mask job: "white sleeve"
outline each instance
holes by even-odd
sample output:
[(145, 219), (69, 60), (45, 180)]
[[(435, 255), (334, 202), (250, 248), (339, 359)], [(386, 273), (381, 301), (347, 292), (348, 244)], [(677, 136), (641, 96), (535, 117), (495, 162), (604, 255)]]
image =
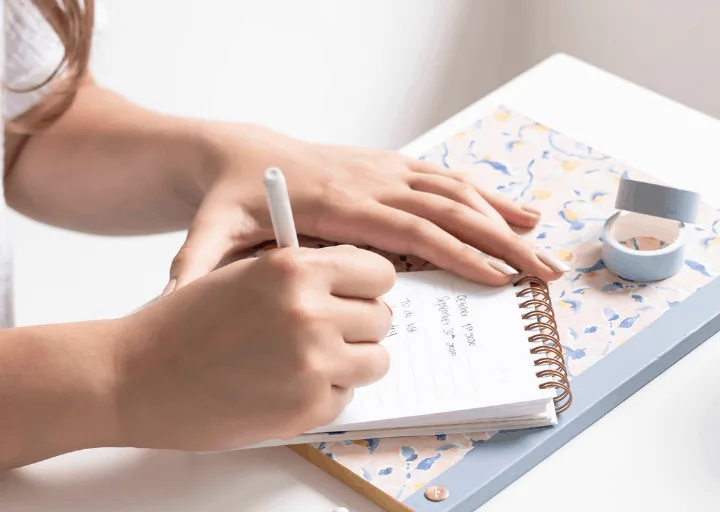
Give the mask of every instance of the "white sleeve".
[[(16, 89), (31, 87), (46, 80), (55, 70), (63, 58), (63, 46), (54, 31), (34, 5), (33, 0), (5, 0), (5, 59), (4, 82), (7, 86)], [(51, 88), (51, 84), (31, 92), (16, 93), (6, 90), (4, 95), (3, 114), (5, 119), (14, 119), (42, 101)], [(99, 25), (106, 23), (106, 15), (102, 5), (98, 5), (96, 17)]]

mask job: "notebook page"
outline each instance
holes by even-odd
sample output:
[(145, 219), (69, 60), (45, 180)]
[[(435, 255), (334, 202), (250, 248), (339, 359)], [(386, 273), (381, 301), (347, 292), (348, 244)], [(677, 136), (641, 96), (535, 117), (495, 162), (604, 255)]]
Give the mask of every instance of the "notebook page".
[(384, 298), (393, 310), (393, 327), (382, 343), (390, 353), (390, 372), (377, 383), (355, 390), (355, 398), (342, 414), (329, 425), (315, 431), (340, 430), (344, 427), (398, 418), (443, 414), (456, 418), (463, 418), (453, 412), (482, 407), (499, 406), (543, 399), (548, 396), (547, 392), (540, 392), (518, 301), (514, 287), (488, 287), (476, 284), (444, 271), (430, 271), (399, 274), (395, 286)]

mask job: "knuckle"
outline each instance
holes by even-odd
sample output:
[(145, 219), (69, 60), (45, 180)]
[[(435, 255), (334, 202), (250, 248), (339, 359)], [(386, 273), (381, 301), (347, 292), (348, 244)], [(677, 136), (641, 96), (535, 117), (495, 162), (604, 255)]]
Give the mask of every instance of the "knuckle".
[(458, 189), (458, 197), (463, 201), (467, 203), (471, 203), (472, 201), (476, 200), (477, 192), (475, 188), (471, 185), (463, 182), (459, 184)]
[(184, 264), (187, 260), (190, 249), (187, 244), (183, 244), (174, 257), (171, 263), (171, 273), (177, 272)]
[(316, 355), (313, 350), (305, 350), (296, 355), (291, 374), (293, 378), (294, 400), (297, 409), (304, 410), (316, 402), (318, 397), (328, 385), (325, 368), (321, 358)]
[(304, 255), (304, 251), (300, 249), (288, 248), (271, 251), (263, 258), (267, 265), (271, 267), (273, 274), (283, 279), (290, 280), (302, 278), (306, 277), (309, 270), (309, 266)]
[(381, 300), (377, 298), (377, 307), (373, 317), (371, 325), (376, 326), (376, 332), (373, 339), (367, 341), (381, 342), (386, 336), (392, 327), (393, 319), (391, 315), (389, 306)]
[(518, 257), (530, 260), (535, 259), (535, 247), (530, 243), (525, 240), (519, 235), (513, 232), (510, 232), (508, 242), (506, 245), (508, 254), (512, 254)]
[(474, 190), (473, 183), (473, 177), (471, 172), (469, 171), (457, 171), (456, 175), (456, 179), (461, 182), (473, 188)]
[[(338, 401), (334, 401), (329, 397), (325, 400), (319, 401), (316, 406), (314, 411), (314, 424), (309, 428), (313, 428), (322, 425), (326, 425), (332, 422), (342, 412), (344, 403)], [(348, 400), (352, 397), (353, 391), (351, 390), (347, 390)]]
[(331, 392), (331, 388), (327, 387), (323, 389), (313, 390), (301, 387), (294, 387), (292, 396), (284, 403), (285, 417), (283, 424), (278, 426), (279, 430), (279, 434), (282, 439), (290, 439), (319, 426), (327, 424), (334, 419), (334, 416), (329, 418), (326, 416), (329, 403), (329, 396)]
[(500, 233), (497, 234), (497, 242), (493, 247), (495, 255), (502, 258), (511, 257), (516, 261), (520, 259), (526, 259), (531, 255), (532, 249), (530, 245), (526, 242), (517, 234), (511, 231)]
[(404, 159), (393, 150), (379, 149), (374, 151), (374, 157), (372, 162), (369, 166), (372, 170), (381, 169), (396, 169), (401, 166), (405, 167), (406, 163)]
[(422, 218), (413, 216), (405, 221), (404, 231), (407, 238), (412, 239), (424, 238), (425, 232), (426, 223)]
[(458, 219), (462, 217), (463, 213), (461, 204), (453, 201), (449, 201), (448, 203), (442, 207), (442, 212), (445, 217), (451, 219)]
[(372, 359), (369, 360), (359, 366), (357, 371), (361, 381), (368, 384), (378, 381), (386, 375), (390, 368), (390, 357), (386, 348), (378, 344), (375, 348)]
[(379, 350), (376, 359), (375, 363), (377, 367), (377, 381), (385, 376), (386, 376), (390, 369), (391, 362), (390, 358), (390, 354), (386, 348), (382, 346), (378, 346)]
[(378, 270), (379, 281), (381, 282), (384, 288), (388, 291), (393, 288), (395, 284), (397, 276), (397, 272), (395, 267), (393, 263), (386, 258), (382, 258), (383, 261)]
[(354, 200), (356, 193), (354, 189), (347, 187), (341, 180), (330, 178), (322, 181), (319, 187), (322, 191), (318, 197), (318, 201), (326, 209), (333, 211), (340, 209), (346, 208), (350, 201)]
[(404, 222), (404, 225), (402, 229), (402, 246), (403, 250), (402, 252), (410, 254), (418, 254), (426, 244), (428, 236), (425, 220), (418, 217), (412, 217)]
[(346, 210), (348, 205), (353, 203), (356, 199), (354, 193), (339, 187), (332, 187), (332, 189), (328, 191), (328, 195), (323, 198), (325, 210), (332, 214)]
[(373, 278), (377, 280), (382, 286), (388, 290), (394, 285), (396, 278), (396, 270), (394, 264), (389, 259), (371, 251), (362, 250), (358, 250), (358, 253), (367, 255), (371, 264), (369, 270), (372, 274)]
[(300, 292), (296, 293), (290, 292), (284, 310), (284, 316), (295, 329), (303, 329), (308, 335), (312, 336), (315, 326), (322, 322), (323, 316), (323, 312), (317, 305), (317, 301), (307, 297), (308, 294)]
[(322, 347), (326, 344), (318, 337), (311, 340), (303, 340), (303, 347), (301, 347), (296, 366), (296, 373), (299, 378), (312, 386), (319, 386), (326, 378), (327, 362), (326, 360), (327, 356), (326, 352)]
[(319, 394), (320, 390), (306, 382), (304, 382), (295, 386), (296, 393), (293, 395), (293, 399), (290, 408), (294, 414), (302, 417), (310, 414), (319, 399)]
[(344, 258), (356, 258), (363, 253), (364, 250), (350, 244), (337, 244), (339, 245), (330, 246), (320, 250), (325, 258), (323, 263), (336, 266), (338, 263), (338, 255), (335, 253), (341, 252)]

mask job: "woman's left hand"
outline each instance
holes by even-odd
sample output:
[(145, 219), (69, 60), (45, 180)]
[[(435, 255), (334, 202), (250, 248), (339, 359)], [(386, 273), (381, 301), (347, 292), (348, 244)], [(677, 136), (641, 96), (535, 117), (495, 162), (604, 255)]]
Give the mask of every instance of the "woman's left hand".
[(202, 171), (200, 181), (204, 196), (185, 243), (173, 261), (167, 293), (213, 271), (220, 262), (256, 244), (274, 238), (263, 186), (263, 172), (270, 167), (280, 167), (285, 174), (298, 233), (334, 242), (371, 246), (389, 252), (416, 256), (471, 280), (490, 285), (506, 284), (520, 271), (547, 280), (557, 279), (567, 268), (562, 262), (538, 250), (515, 233), (510, 225), (532, 229), (540, 219), (539, 213), (486, 190), (469, 174), (450, 170), (392, 152), (306, 143), (255, 126), (237, 125), (216, 125), (210, 138), (216, 150), (215, 165)]

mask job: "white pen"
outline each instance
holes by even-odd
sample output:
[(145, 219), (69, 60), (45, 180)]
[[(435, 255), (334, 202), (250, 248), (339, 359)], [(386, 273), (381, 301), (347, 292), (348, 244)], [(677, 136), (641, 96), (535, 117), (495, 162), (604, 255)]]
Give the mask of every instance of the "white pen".
[(296, 230), (288, 193), (285, 178), (281, 170), (277, 168), (270, 168), (265, 171), (264, 180), (265, 190), (273, 228), (278, 248), (289, 247), (299, 247), (299, 243)]
[[(297, 235), (285, 179), (281, 170), (276, 168), (270, 168), (266, 170), (264, 177), (264, 183), (269, 210), (277, 244), (279, 248), (288, 247), (299, 247), (299, 243)], [(161, 297), (156, 297), (131, 313), (134, 313), (157, 301)]]

